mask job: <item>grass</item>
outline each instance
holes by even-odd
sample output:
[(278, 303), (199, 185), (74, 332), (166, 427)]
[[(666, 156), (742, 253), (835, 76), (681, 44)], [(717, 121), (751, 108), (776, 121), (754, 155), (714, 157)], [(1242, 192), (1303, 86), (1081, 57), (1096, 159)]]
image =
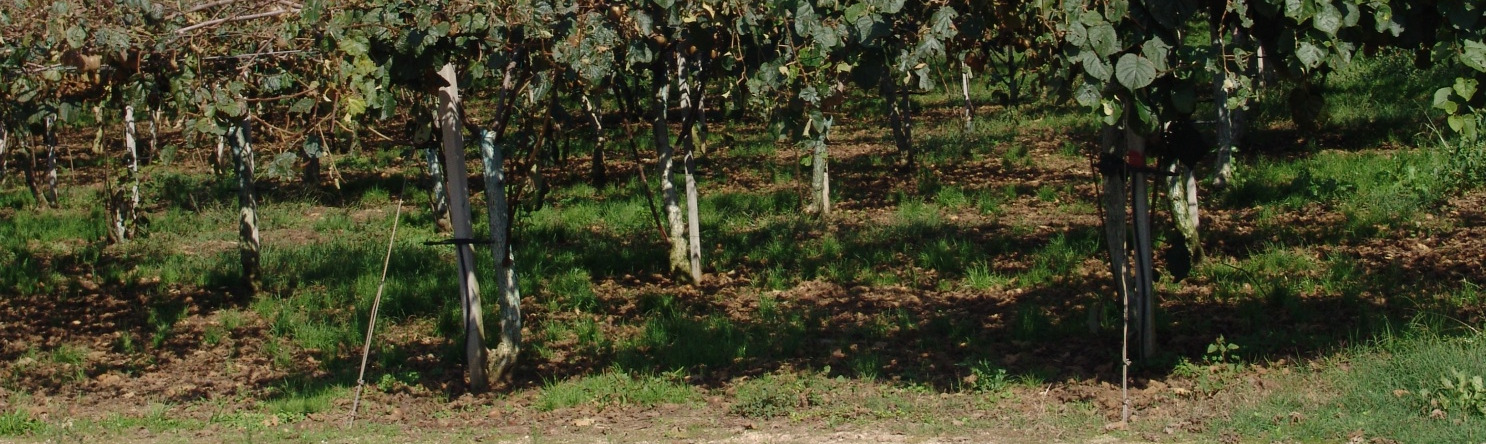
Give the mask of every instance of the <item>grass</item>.
[(1486, 336), (1476, 334), (1462, 337), (1441, 335), (1423, 329), (1384, 337), (1371, 344), (1341, 353), (1323, 362), (1319, 371), (1304, 371), (1284, 380), (1283, 385), (1272, 394), (1240, 407), (1219, 427), (1256, 440), (1269, 441), (1338, 441), (1361, 435), (1367, 439), (1379, 438), (1411, 442), (1479, 442), (1486, 438), (1486, 417), (1462, 412), (1449, 412), (1432, 418), (1428, 400), (1418, 395), (1421, 388), (1438, 387), (1440, 377), (1450, 376), (1453, 369), (1471, 375), (1486, 375)]
[(673, 373), (657, 375), (635, 375), (616, 369), (610, 369), (600, 374), (563, 381), (550, 381), (541, 388), (532, 406), (538, 410), (549, 411), (583, 405), (591, 405), (600, 407), (623, 405), (653, 406), (661, 404), (685, 404), (697, 401), (700, 397), (696, 389), (680, 381), (679, 374)]

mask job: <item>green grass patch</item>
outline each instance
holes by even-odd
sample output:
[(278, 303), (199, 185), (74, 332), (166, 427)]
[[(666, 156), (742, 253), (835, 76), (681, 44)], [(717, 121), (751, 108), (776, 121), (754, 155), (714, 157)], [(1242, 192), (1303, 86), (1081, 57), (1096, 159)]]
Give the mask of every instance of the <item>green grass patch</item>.
[(700, 398), (700, 394), (695, 388), (683, 383), (679, 373), (669, 373), (658, 375), (641, 374), (637, 375), (617, 369), (611, 369), (597, 375), (580, 377), (565, 381), (550, 381), (541, 388), (534, 405), (538, 410), (547, 411), (583, 405), (607, 406), (624, 405), (653, 406), (661, 404), (682, 404), (694, 402)]
[(1454, 379), (1457, 373), (1472, 376), (1486, 375), (1486, 336), (1478, 334), (1460, 337), (1440, 336), (1426, 331), (1388, 338), (1330, 359), (1321, 371), (1304, 372), (1285, 379), (1282, 388), (1253, 404), (1241, 406), (1217, 428), (1262, 441), (1337, 442), (1349, 439), (1359, 433), (1367, 439), (1381, 438), (1406, 442), (1480, 442), (1486, 439), (1486, 414), (1472, 413), (1462, 409), (1441, 409), (1420, 389), (1440, 389), (1442, 378)]

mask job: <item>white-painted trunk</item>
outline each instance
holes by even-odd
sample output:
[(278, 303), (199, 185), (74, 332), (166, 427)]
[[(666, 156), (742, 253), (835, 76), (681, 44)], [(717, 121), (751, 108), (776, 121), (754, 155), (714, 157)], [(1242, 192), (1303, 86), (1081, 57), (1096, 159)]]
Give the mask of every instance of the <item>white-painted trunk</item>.
[[(695, 120), (691, 120), (690, 124), (683, 127), (681, 136), (684, 152), (683, 164), (687, 211), (686, 216), (687, 251), (688, 267), (692, 283), (700, 283), (702, 278), (702, 270), (700, 262), (699, 205), (698, 187), (695, 178), (695, 158), (696, 148), (694, 140), (696, 136)], [(686, 111), (691, 119), (699, 118), (699, 101), (694, 95), (695, 91), (687, 74), (687, 59), (678, 53), (678, 66), (677, 81), (679, 85), (681, 109)]]
[[(147, 158), (154, 159), (160, 155), (158, 144), (158, 128), (161, 115), (161, 111), (158, 107), (151, 111), (151, 117), (149, 129), (150, 131), (150, 139)], [(145, 163), (154, 162), (151, 160)]]
[(652, 101), (652, 118), (653, 136), (661, 169), (660, 179), (661, 183), (663, 204), (666, 214), (668, 238), (671, 244), (670, 259), (671, 273), (689, 274), (689, 266), (688, 251), (679, 199), (673, 177), (674, 157), (669, 138), (667, 111), (670, 87), (670, 82), (663, 64), (658, 64), (655, 74), (654, 84), (657, 90)]
[(964, 118), (966, 131), (972, 131), (974, 127), (974, 108), (970, 93), (970, 80), (972, 77), (972, 73), (969, 67), (962, 62), (961, 85), (962, 95), (964, 102)]
[(0, 124), (0, 184), (3, 184), (7, 177), (6, 175), (8, 167), (8, 152), (9, 134), (8, 127), (1, 123)]
[(821, 139), (812, 143), (813, 147), (812, 160), (811, 201), (807, 209), (807, 213), (818, 213), (822, 215), (829, 215), (831, 208), (829, 185), (829, 163), (828, 146), (822, 136)]
[(1201, 257), (1201, 245), (1199, 238), (1200, 215), (1199, 210), (1197, 184), (1193, 170), (1179, 162), (1171, 162), (1167, 168), (1167, 194), (1171, 202), (1174, 221), (1178, 229), (1183, 236), (1189, 252), (1194, 260)]
[(430, 208), (436, 222), (436, 227), (441, 231), (449, 231), (449, 195), (445, 184), (446, 176), (443, 166), (443, 162), (438, 151), (430, 148), (423, 150), (427, 166), (426, 171), (432, 186)]
[[(1241, 141), (1244, 123), (1244, 111), (1247, 106), (1247, 100), (1230, 107), (1229, 100), (1238, 90), (1238, 83), (1232, 78), (1231, 69), (1242, 69), (1242, 67), (1231, 65), (1226, 62), (1219, 66), (1219, 71), (1214, 75), (1213, 88), (1213, 98), (1216, 111), (1216, 153), (1213, 168), (1213, 185), (1220, 188), (1228, 186), (1233, 180), (1235, 167), (1233, 154)], [(1231, 44), (1225, 44), (1223, 40), (1225, 32), (1214, 28), (1213, 49), (1226, 57), (1230, 57), (1225, 48), (1230, 45), (1242, 45), (1247, 43), (1247, 35), (1240, 29), (1231, 30)], [(1262, 47), (1256, 62), (1259, 77), (1264, 72)]]
[(239, 218), (239, 246), (244, 282), (250, 293), (256, 293), (259, 278), (261, 241), (257, 222), (254, 169), (254, 154), (251, 148), (251, 132), (249, 120), (245, 117), (234, 121), (222, 121), (218, 123), (226, 127), (228, 133), (224, 136), (231, 150), (238, 182)]
[(483, 317), (478, 284), (475, 273), (473, 249), (470, 243), (473, 239), (468, 187), (468, 177), (461, 130), (462, 122), (459, 112), (461, 106), (455, 67), (451, 64), (445, 64), (437, 73), (448, 84), (440, 88), (438, 94), (439, 100), (438, 117), (442, 134), (444, 164), (447, 169), (446, 183), (449, 194), (450, 212), (454, 235), (454, 244), (459, 270), (459, 287), (463, 311), (466, 338), (467, 372), (471, 391), (478, 392), (486, 391), (490, 383), (487, 373), (487, 351), (484, 345)]
[(586, 95), (582, 97), (583, 108), (593, 123), (596, 135), (594, 149), (591, 159), (590, 182), (596, 189), (604, 186), (607, 178), (605, 162), (605, 147), (607, 140), (604, 134), (603, 124), (601, 119), (588, 97)]
[(496, 266), (497, 296), (499, 306), (500, 336), (498, 344), (490, 353), (489, 373), (491, 381), (498, 381), (505, 377), (514, 366), (520, 352), (522, 340), (521, 336), (522, 320), (520, 309), (520, 294), (514, 269), (514, 257), (509, 240), (509, 208), (505, 194), (506, 180), (504, 175), (503, 154), (496, 144), (495, 133), (482, 130), (479, 144), (485, 175), (485, 188), (491, 240), (491, 249)]
[(133, 114), (133, 106), (125, 106), (125, 133), (126, 165), (129, 177), (130, 197), (123, 215), (128, 224), (127, 237), (134, 238), (134, 232), (137, 227), (137, 209), (140, 204), (139, 173), (139, 152), (137, 146), (136, 126)]
[(55, 132), (55, 115), (48, 115), (45, 119), (45, 132), (44, 139), (46, 146), (46, 169), (45, 178), (47, 187), (45, 191), (45, 195), (49, 205), (53, 207), (59, 207), (58, 193), (57, 150), (57, 140)]

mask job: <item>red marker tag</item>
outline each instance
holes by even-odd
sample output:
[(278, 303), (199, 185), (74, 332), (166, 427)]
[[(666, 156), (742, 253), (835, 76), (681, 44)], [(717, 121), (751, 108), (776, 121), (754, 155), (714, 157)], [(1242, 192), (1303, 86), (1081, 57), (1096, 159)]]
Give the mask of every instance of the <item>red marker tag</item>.
[(1127, 165), (1143, 168), (1147, 167), (1145, 153), (1131, 150), (1133, 151), (1127, 151)]

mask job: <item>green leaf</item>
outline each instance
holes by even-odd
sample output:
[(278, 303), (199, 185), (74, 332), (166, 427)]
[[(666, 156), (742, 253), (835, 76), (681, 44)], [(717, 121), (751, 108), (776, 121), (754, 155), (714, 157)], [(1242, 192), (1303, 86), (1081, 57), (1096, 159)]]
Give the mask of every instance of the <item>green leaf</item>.
[(1094, 10), (1085, 10), (1080, 16), (1079, 23), (1091, 28), (1101, 25), (1108, 23), (1101, 14)]
[(1313, 20), (1313, 24), (1316, 29), (1330, 36), (1335, 36), (1342, 26), (1342, 22), (1344, 17), (1341, 11), (1333, 4), (1327, 3), (1322, 5)]
[(1082, 106), (1093, 108), (1098, 107), (1102, 98), (1101, 94), (1098, 87), (1091, 83), (1083, 83), (1078, 89), (1075, 94), (1075, 101)]
[(1112, 70), (1108, 63), (1104, 58), (1093, 52), (1084, 52), (1080, 54), (1081, 64), (1089, 75), (1101, 81), (1107, 82), (1112, 75)]
[(1295, 54), (1297, 58), (1305, 68), (1312, 69), (1319, 67), (1326, 56), (1326, 50), (1308, 41), (1304, 41), (1299, 44)]
[(300, 114), (306, 114), (311, 112), (315, 105), (315, 101), (310, 98), (301, 98), (290, 106), (289, 113)]
[(1142, 55), (1153, 63), (1158, 71), (1164, 71), (1169, 69), (1168, 60), (1168, 55), (1172, 47), (1158, 36), (1154, 36), (1142, 45)]
[(1467, 101), (1469, 101), (1473, 99), (1479, 84), (1478, 80), (1465, 78), (1456, 78), (1453, 88), (1454, 92)]
[(1440, 88), (1434, 93), (1432, 106), (1437, 109), (1441, 109), (1447, 114), (1453, 115), (1458, 111), (1458, 105), (1451, 98), (1453, 94), (1453, 89), (1449, 87)]
[(89, 33), (81, 27), (75, 25), (68, 28), (65, 32), (64, 36), (69, 46), (75, 49), (84, 47)]
[(1102, 57), (1109, 57), (1120, 49), (1121, 44), (1117, 32), (1113, 26), (1107, 23), (1089, 28), (1089, 47)]
[(1082, 24), (1077, 22), (1074, 22), (1069, 24), (1067, 31), (1065, 34), (1065, 40), (1070, 44), (1076, 47), (1085, 47), (1088, 41), (1088, 28)]
[(354, 57), (361, 56), (365, 56), (368, 52), (369, 45), (364, 38), (354, 37), (347, 37), (338, 41), (338, 45), (342, 52)]
[(1143, 88), (1151, 84), (1157, 76), (1156, 66), (1147, 58), (1127, 53), (1120, 57), (1115, 68), (1115, 78), (1123, 85), (1132, 91)]
[(1463, 42), (1462, 50), (1459, 57), (1462, 63), (1471, 68), (1482, 72), (1486, 72), (1486, 45), (1477, 40), (1467, 40)]
[(1110, 0), (1106, 5), (1105, 15), (1109, 20), (1117, 21), (1125, 16), (1129, 9), (1129, 0)]

